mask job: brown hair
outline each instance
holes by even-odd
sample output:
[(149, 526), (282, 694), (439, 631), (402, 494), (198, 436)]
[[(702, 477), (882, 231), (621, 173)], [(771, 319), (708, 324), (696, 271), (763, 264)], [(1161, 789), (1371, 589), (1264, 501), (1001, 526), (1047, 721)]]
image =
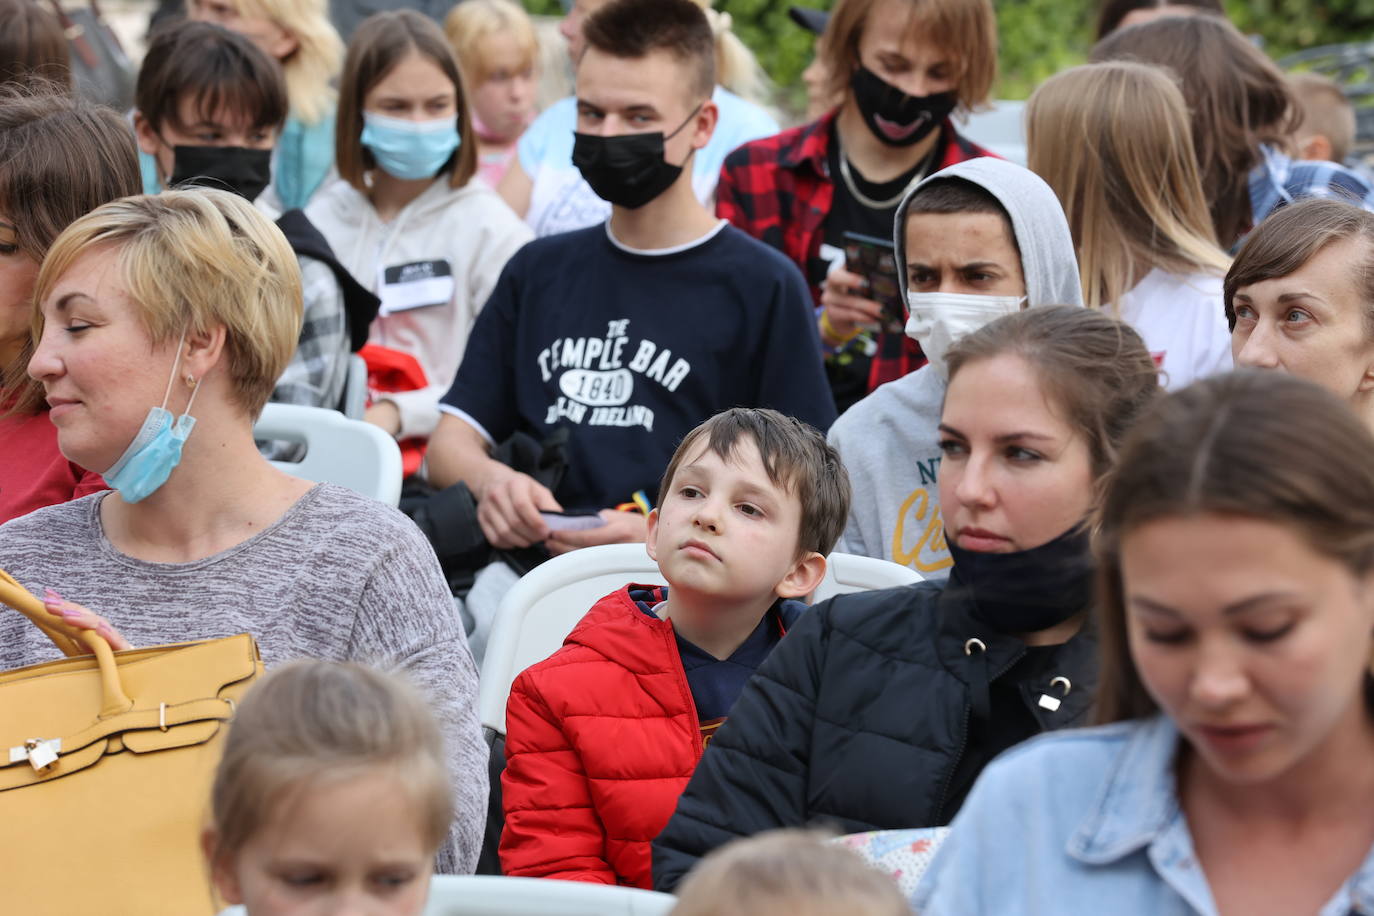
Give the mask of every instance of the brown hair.
[(37, 0), (0, 0), (0, 84), (8, 82), (25, 85), (35, 78), (51, 81), (68, 88), (71, 84), (70, 59), (67, 40), (60, 21), (51, 10), (43, 8)]
[(288, 115), (287, 93), (281, 67), (250, 39), (213, 23), (183, 20), (158, 29), (150, 42), (139, 71), (134, 105), (156, 133), (166, 122), (183, 133), (191, 126), (181, 123), (178, 108), (181, 98), (192, 95), (200, 118), (209, 121), (222, 112), (244, 115), (253, 128), (280, 130)]
[(1299, 116), (1286, 81), (1278, 67), (1225, 19), (1213, 16), (1163, 18), (1117, 31), (1097, 44), (1091, 52), (1091, 61), (1130, 59), (1171, 69), (1177, 77), (1191, 116), (1193, 141), (1217, 239), (1223, 248), (1229, 248), (1251, 227), (1252, 215), (1248, 186), (1249, 173), (1261, 160), (1261, 145), (1270, 145), (1286, 150)]
[(1288, 81), (1302, 115), (1300, 135), (1306, 137), (1321, 135), (1330, 143), (1332, 161), (1343, 162), (1349, 154), (1354, 144), (1356, 132), (1356, 118), (1353, 106), (1340, 86), (1328, 76), (1314, 72), (1289, 74)]
[(587, 46), (610, 56), (623, 59), (641, 59), (656, 51), (665, 51), (693, 72), (689, 89), (693, 99), (709, 99), (716, 83), (716, 41), (704, 9), (689, 0), (614, 0), (590, 16), (583, 25), (583, 35)]
[(1236, 323), (1234, 300), (1240, 289), (1267, 280), (1285, 277), (1299, 270), (1329, 244), (1347, 239), (1361, 238), (1367, 243), (1363, 258), (1348, 267), (1365, 303), (1364, 322), (1367, 336), (1374, 340), (1374, 215), (1355, 205), (1338, 200), (1316, 198), (1302, 200), (1281, 209), (1268, 218), (1247, 237), (1225, 277), (1223, 289), (1223, 301), (1228, 324), (1233, 331)]
[(1313, 549), (1362, 575), (1374, 568), (1374, 436), (1346, 404), (1314, 384), (1277, 371), (1242, 370), (1208, 379), (1168, 396), (1132, 430), (1100, 504), (1097, 538), (1101, 662), (1096, 716), (1103, 723), (1148, 716), (1157, 710), (1132, 661), (1128, 642), (1120, 554), (1123, 537), (1145, 523), (1163, 518), (1207, 514), (1232, 515), (1268, 521), (1295, 529)]
[(1104, 0), (1100, 7), (1095, 32), (1095, 40), (1099, 40), (1116, 31), (1125, 17), (1136, 10), (1145, 9), (1154, 9), (1169, 6), (1191, 7), (1199, 14), (1226, 14), (1221, 0)]
[[(225, 364), (234, 403), (256, 419), (296, 350), (302, 324), (302, 292), (298, 260), (279, 228), (239, 195), (228, 191), (200, 188), (127, 198), (106, 204), (77, 220), (53, 243), (35, 281), (34, 302), (43, 303), (65, 272), (82, 256), (95, 247), (110, 245), (118, 248), (122, 282), (145, 330), (156, 344), (175, 339), (180, 332), (206, 333), (218, 326), (225, 327)], [(43, 314), (35, 309), (35, 337), (42, 334)]]
[(462, 141), (452, 157), (440, 171), (450, 171), (449, 187), (462, 188), (475, 174), (477, 166), (477, 149), (462, 77), (452, 50), (439, 26), (421, 13), (407, 8), (376, 13), (359, 25), (349, 42), (341, 81), (336, 126), (336, 164), (339, 174), (360, 192), (366, 192), (365, 173), (376, 167), (374, 157), (361, 143), (364, 103), (367, 93), (407, 56), (417, 54), (437, 66), (453, 84), (456, 96), (458, 133)]
[[(12, 85), (0, 87), (0, 213), (15, 225), (20, 249), (36, 263), (41, 263), (55, 239), (73, 221), (106, 202), (143, 191), (136, 146), (129, 124), (117, 112), (88, 103), (54, 86), (39, 84), (38, 89), (25, 89)], [(34, 345), (31, 339), (13, 364), (0, 367), (0, 411), (31, 415), (42, 408), (43, 387), (25, 373)]]
[(213, 834), (207, 851), (213, 868), (231, 858), (266, 824), (285, 798), (321, 781), (347, 779), (381, 768), (391, 769), (422, 810), (424, 842), (436, 851), (446, 838), (452, 818), (452, 798), (442, 738), (428, 704), (413, 687), (393, 676), (359, 664), (311, 660), (293, 662), (275, 669), (249, 691), (238, 710), (215, 775), (211, 795)]
[[(986, 104), (996, 78), (998, 43), (996, 17), (990, 0), (901, 0), (910, 7), (906, 36), (915, 35), (936, 46), (951, 51), (959, 73), (957, 92), (960, 107), (967, 112)], [(818, 50), (829, 69), (832, 96), (849, 98), (851, 78), (860, 65), (859, 46), (867, 20), (875, 7), (891, 0), (839, 0), (832, 11)]]
[(663, 477), (660, 489), (660, 501), (670, 490), (677, 470), (702, 440), (706, 440), (706, 450), (728, 461), (738, 442), (748, 436), (757, 448), (770, 481), (783, 488), (798, 500), (801, 510), (798, 553), (812, 551), (828, 556), (841, 534), (848, 518), (851, 493), (849, 477), (838, 453), (815, 428), (799, 420), (765, 408), (732, 408), (715, 415), (689, 432), (678, 445)]
[(814, 830), (783, 829), (768, 831), (730, 843), (708, 854), (684, 881), (678, 893), (679, 901), (669, 916), (909, 916), (910, 911), (895, 881), (866, 863), (857, 853)]
[(996, 320), (958, 341), (946, 355), (951, 381), (964, 366), (1008, 353), (1021, 357), (1033, 368), (1048, 400), (1087, 442), (1095, 474), (1100, 478), (1115, 464), (1118, 450), (1129, 428), (1159, 394), (1158, 369), (1136, 330), (1095, 310), (1070, 306), (1051, 306), (1025, 309)]
[(1217, 244), (1198, 170), (1186, 105), (1167, 71), (1140, 63), (1117, 61), (1079, 66), (1052, 76), (1035, 90), (1026, 107), (1026, 128), (1030, 167), (1055, 191), (1068, 218), (1078, 256), (1084, 302), (1088, 307), (1119, 306), (1122, 298), (1148, 269), (1157, 268), (1176, 274), (1206, 273), (1221, 277), (1230, 261)]
[[(912, 194), (906, 205), (904, 213), (906, 218), (919, 214), (949, 215), (954, 214), (983, 214), (1000, 216), (1004, 223), (1008, 239), (1019, 257), (1021, 252), (1010, 215), (998, 199), (985, 188), (967, 179), (957, 177), (935, 178), (924, 183)], [(906, 259), (903, 252), (901, 258)]]

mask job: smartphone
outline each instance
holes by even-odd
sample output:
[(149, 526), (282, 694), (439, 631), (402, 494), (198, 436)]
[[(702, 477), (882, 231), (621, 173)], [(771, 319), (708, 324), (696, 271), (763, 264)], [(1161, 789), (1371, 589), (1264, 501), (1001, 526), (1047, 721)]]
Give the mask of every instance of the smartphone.
[(607, 521), (594, 511), (582, 511), (560, 512), (540, 510), (540, 515), (548, 526), (551, 531), (573, 531), (588, 530), (604, 526)]
[(898, 267), (893, 245), (891, 241), (846, 230), (843, 235), (845, 245), (846, 267), (849, 271), (864, 277), (867, 281), (866, 297), (878, 302), (882, 308), (882, 322), (886, 330), (896, 330), (904, 328), (906, 320), (906, 309), (901, 297), (901, 289), (898, 279)]

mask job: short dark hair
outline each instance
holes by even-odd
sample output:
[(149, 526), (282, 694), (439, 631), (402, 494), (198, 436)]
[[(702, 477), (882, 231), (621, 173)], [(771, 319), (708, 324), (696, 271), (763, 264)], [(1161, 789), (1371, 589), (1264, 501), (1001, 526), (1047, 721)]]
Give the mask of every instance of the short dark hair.
[(60, 21), (52, 11), (44, 8), (35, 0), (0, 0), (0, 83), (11, 82), (25, 84), (37, 77), (70, 87), (71, 81), (68, 44)]
[(454, 85), (457, 109), (456, 125), (462, 143), (441, 169), (450, 173), (449, 185), (453, 188), (463, 187), (475, 174), (477, 167), (477, 149), (463, 80), (453, 51), (440, 27), (425, 15), (409, 8), (377, 12), (358, 25), (349, 42), (341, 79), (335, 132), (336, 166), (340, 176), (360, 192), (366, 189), (364, 174), (377, 166), (373, 154), (362, 145), (361, 138), (364, 125), (363, 108), (367, 93), (411, 53), (416, 53), (438, 67)]
[(1337, 199), (1311, 198), (1283, 207), (1265, 220), (1245, 239), (1224, 279), (1223, 300), (1228, 326), (1234, 331), (1236, 320), (1234, 298), (1240, 289), (1262, 281), (1285, 277), (1300, 269), (1330, 243), (1357, 238), (1367, 243), (1364, 256), (1347, 265), (1366, 304), (1362, 318), (1367, 338), (1374, 339), (1374, 270), (1374, 215), (1358, 206)]
[(927, 182), (914, 192), (907, 204), (905, 211), (905, 218), (918, 214), (983, 214), (996, 215), (1002, 218), (1010, 241), (1019, 258), (1021, 253), (1010, 215), (998, 199), (985, 188), (969, 180), (957, 177), (946, 177)]
[(188, 94), (194, 94), (199, 114), (208, 120), (221, 110), (242, 112), (256, 129), (281, 129), (289, 110), (284, 78), (279, 64), (248, 38), (213, 23), (184, 20), (158, 29), (153, 35), (139, 71), (135, 94), (135, 107), (156, 133), (166, 123), (183, 130), (177, 103)]
[(696, 98), (709, 98), (716, 84), (715, 40), (708, 20), (701, 7), (689, 0), (614, 0), (588, 18), (582, 27), (586, 46), (616, 58), (641, 59), (655, 51), (666, 51), (694, 71), (690, 89)]
[(838, 453), (818, 430), (804, 422), (767, 408), (732, 408), (715, 415), (689, 432), (677, 447), (661, 482), (660, 501), (668, 494), (677, 470), (704, 438), (708, 451), (728, 461), (737, 443), (746, 436), (755, 443), (770, 481), (798, 499), (802, 509), (798, 545), (799, 552), (813, 551), (825, 555), (829, 554), (842, 533), (848, 517), (851, 494), (849, 478)]

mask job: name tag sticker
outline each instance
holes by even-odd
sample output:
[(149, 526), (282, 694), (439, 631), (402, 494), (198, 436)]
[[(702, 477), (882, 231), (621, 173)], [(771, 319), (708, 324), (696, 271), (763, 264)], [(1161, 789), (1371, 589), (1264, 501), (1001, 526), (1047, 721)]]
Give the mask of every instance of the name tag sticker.
[(442, 305), (451, 302), (455, 289), (455, 283), (448, 260), (440, 260), (422, 261), (385, 267), (380, 272), (378, 294), (381, 300), (380, 314), (386, 315), (413, 309)]

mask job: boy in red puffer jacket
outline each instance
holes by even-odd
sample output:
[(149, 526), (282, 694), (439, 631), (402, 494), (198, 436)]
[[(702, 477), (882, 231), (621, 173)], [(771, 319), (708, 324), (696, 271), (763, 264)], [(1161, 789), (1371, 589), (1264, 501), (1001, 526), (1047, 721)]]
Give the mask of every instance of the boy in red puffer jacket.
[(812, 592), (824, 576), (826, 557), (844, 527), (850, 499), (849, 481), (837, 454), (816, 429), (769, 409), (735, 408), (716, 415), (689, 433), (674, 453), (660, 488), (660, 506), (649, 515), (647, 547), (669, 587), (630, 585), (601, 599), (579, 623), (556, 654), (524, 671), (514, 682), (507, 708), (507, 766), (502, 780), (505, 827), (499, 848), (504, 874), (652, 887), (650, 842), (666, 824), (708, 741), (727, 715), (749, 677), (806, 607), (798, 599)]

